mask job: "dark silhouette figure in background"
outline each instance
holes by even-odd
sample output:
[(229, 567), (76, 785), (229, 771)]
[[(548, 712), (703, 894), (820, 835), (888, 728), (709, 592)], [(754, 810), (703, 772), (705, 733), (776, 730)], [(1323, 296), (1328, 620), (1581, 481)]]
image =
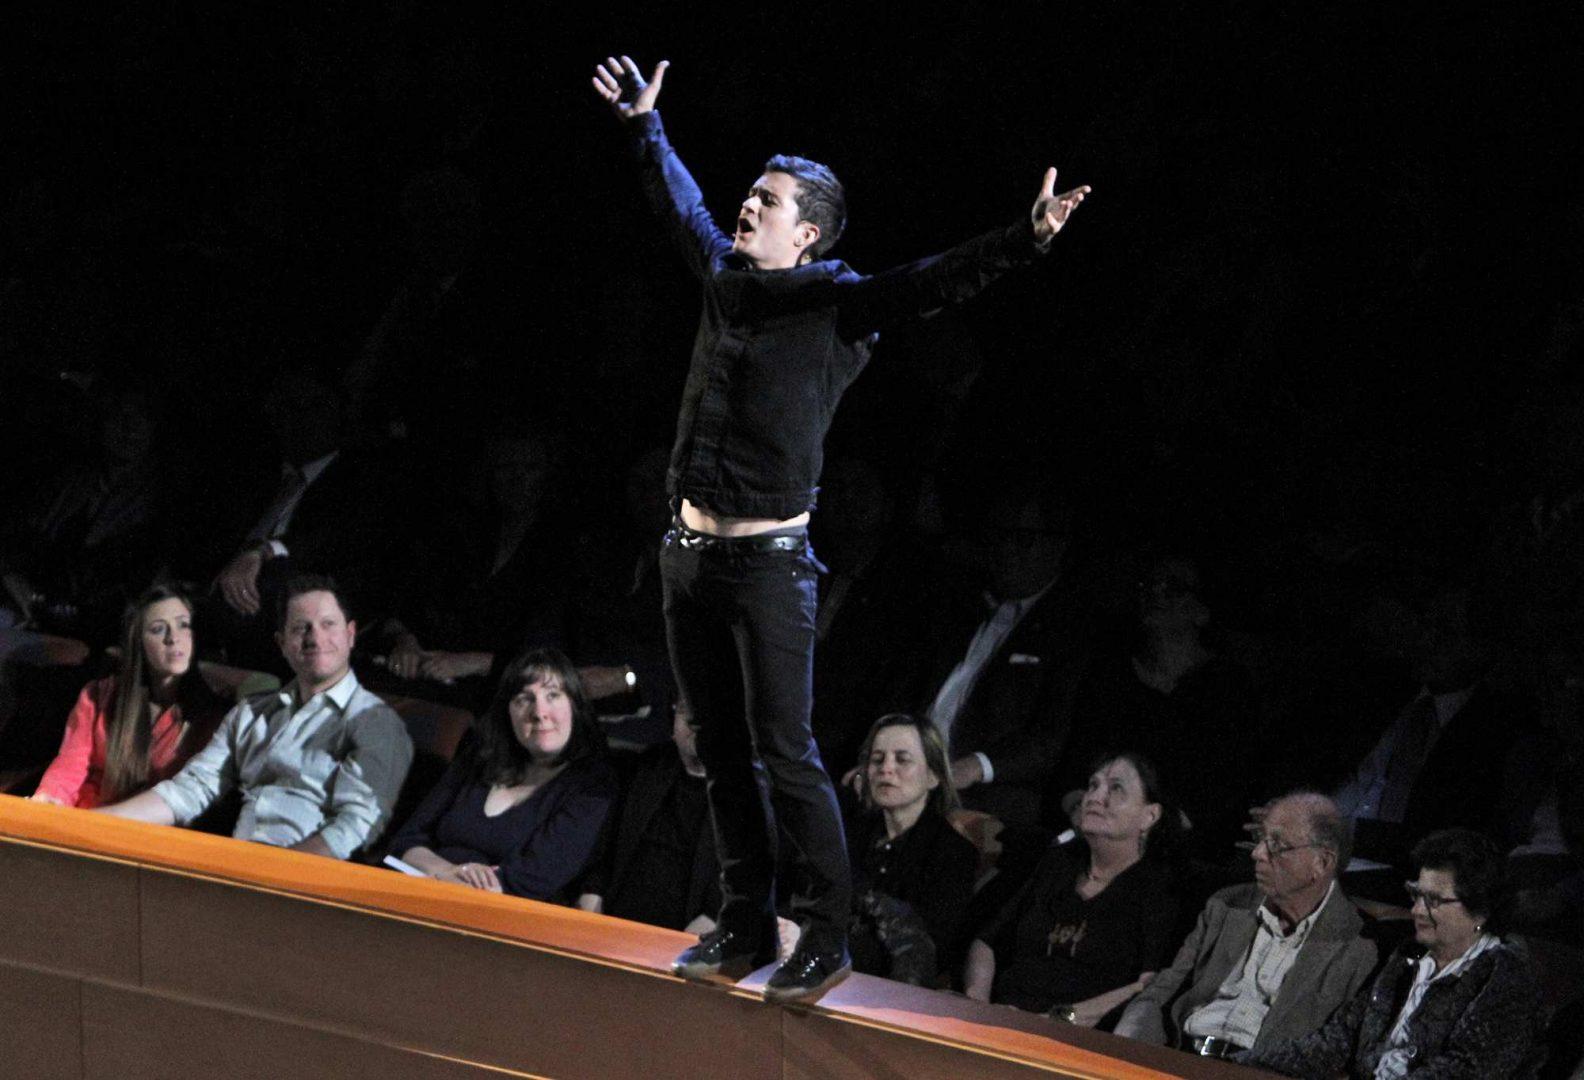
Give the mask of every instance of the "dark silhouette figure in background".
[(1064, 753), (1058, 789), (1067, 793), (1082, 785), (1084, 763), (1107, 745), (1130, 745), (1162, 765), (1182, 791), (1180, 807), (1188, 818), (1187, 850), (1202, 861), (1225, 867), (1237, 861), (1236, 842), (1242, 839), (1246, 808), (1254, 802), (1261, 773), (1248, 762), (1264, 760), (1251, 680), (1247, 671), (1218, 653), (1209, 632), (1212, 615), (1196, 563), (1178, 555), (1155, 560), (1137, 582), (1134, 633), (1128, 647), (1098, 658), (1080, 686), (1075, 704), (1072, 736)]

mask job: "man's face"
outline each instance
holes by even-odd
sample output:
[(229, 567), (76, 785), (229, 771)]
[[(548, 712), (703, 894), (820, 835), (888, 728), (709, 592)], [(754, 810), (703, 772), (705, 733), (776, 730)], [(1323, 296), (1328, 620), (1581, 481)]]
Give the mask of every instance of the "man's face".
[(283, 655), (304, 689), (311, 693), (325, 689), (340, 681), (348, 671), (356, 630), (355, 623), (347, 620), (334, 594), (327, 591), (311, 591), (292, 598), (288, 605), (283, 626), (276, 636)]
[(811, 223), (801, 220), (797, 200), (800, 185), (790, 174), (769, 171), (755, 182), (740, 208), (732, 250), (743, 257), (758, 269), (782, 269), (795, 267), (818, 237), (819, 229)]
[(274, 430), (282, 458), (298, 465), (307, 464), (337, 449), (339, 444), (340, 404), (334, 392), (317, 380), (294, 375), (275, 388), (264, 403), (264, 414)]
[(680, 701), (675, 705), (672, 738), (685, 768), (696, 773), (702, 770), (702, 765), (698, 756), (697, 745), (697, 732), (693, 725), (693, 716), (690, 709), (685, 702)]
[(1290, 801), (1274, 803), (1263, 821), (1262, 838), (1252, 852), (1255, 879), (1267, 896), (1277, 901), (1288, 899), (1320, 881), (1326, 873), (1326, 853), (1314, 845), (1307, 818), (1301, 807)]
[(1019, 600), (1035, 594), (1053, 581), (1060, 568), (1067, 546), (1064, 534), (1051, 526), (1036, 504), (1030, 502), (1018, 507), (992, 510), (980, 528), (980, 542), (983, 546), (987, 587), (998, 600)]

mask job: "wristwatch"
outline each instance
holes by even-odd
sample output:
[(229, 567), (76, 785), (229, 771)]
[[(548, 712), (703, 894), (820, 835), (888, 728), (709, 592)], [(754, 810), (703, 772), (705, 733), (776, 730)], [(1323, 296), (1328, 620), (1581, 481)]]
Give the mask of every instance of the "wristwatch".
[(1050, 1018), (1057, 1021), (1070, 1024), (1076, 1024), (1076, 1010), (1074, 1006), (1069, 1004), (1057, 1004), (1047, 1011), (1046, 1015)]

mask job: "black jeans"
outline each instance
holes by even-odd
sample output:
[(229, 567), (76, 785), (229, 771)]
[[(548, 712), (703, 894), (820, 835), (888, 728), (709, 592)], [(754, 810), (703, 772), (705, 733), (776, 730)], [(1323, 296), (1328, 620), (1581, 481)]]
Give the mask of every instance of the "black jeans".
[[(810, 551), (756, 551), (747, 543), (727, 543), (701, 550), (683, 548), (669, 538), (660, 557), (668, 641), (680, 693), (693, 710), (721, 870), (722, 904), (719, 923), (740, 932), (765, 933), (773, 925), (777, 826), (801, 862), (801, 887), (792, 900), (793, 918), (802, 923), (808, 944), (825, 950), (844, 946), (852, 891), (844, 834), (833, 785), (822, 764), (811, 731), (812, 668), (817, 599), (817, 568)], [(768, 776), (769, 813), (758, 777), (761, 770)]]

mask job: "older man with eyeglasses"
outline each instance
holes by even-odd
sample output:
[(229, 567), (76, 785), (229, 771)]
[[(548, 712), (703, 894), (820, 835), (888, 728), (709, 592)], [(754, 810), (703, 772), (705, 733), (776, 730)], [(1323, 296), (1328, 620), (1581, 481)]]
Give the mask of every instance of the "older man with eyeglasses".
[(1212, 896), (1169, 969), (1160, 972), (1128, 1007), (1115, 1028), (1118, 1034), (1220, 1058), (1315, 1031), (1364, 984), (1377, 963), (1376, 945), (1362, 937), (1363, 921), (1337, 885), (1338, 870), (1347, 863), (1350, 844), (1349, 822), (1326, 796), (1300, 791), (1278, 799), (1266, 809), (1252, 852), (1255, 883), (1229, 887)]

